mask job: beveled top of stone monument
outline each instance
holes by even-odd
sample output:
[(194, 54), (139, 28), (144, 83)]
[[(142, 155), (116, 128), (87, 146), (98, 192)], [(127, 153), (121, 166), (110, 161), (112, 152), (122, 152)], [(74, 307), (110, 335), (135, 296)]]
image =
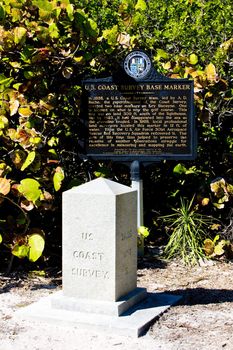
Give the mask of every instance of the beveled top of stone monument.
[(134, 190), (129, 187), (110, 180), (108, 179), (102, 178), (98, 178), (96, 179), (81, 185), (73, 188), (71, 190), (65, 191), (67, 192), (71, 191), (75, 191), (75, 193), (95, 194), (114, 195), (118, 195), (130, 192), (135, 192), (135, 190)]

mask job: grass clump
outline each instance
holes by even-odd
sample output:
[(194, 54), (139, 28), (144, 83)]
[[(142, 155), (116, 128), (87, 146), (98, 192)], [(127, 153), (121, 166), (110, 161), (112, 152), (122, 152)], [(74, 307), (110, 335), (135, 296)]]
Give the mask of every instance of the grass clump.
[(205, 259), (205, 254), (203, 250), (203, 241), (206, 237), (208, 228), (211, 224), (213, 220), (211, 216), (204, 215), (197, 212), (198, 206), (193, 206), (194, 196), (191, 201), (189, 201), (183, 198), (180, 199), (180, 208), (173, 208), (173, 213), (172, 214), (161, 217), (166, 225), (168, 232), (170, 231), (171, 233), (170, 237), (164, 251), (164, 255), (167, 260), (178, 257), (182, 259), (185, 264), (193, 265), (197, 263), (201, 259)]

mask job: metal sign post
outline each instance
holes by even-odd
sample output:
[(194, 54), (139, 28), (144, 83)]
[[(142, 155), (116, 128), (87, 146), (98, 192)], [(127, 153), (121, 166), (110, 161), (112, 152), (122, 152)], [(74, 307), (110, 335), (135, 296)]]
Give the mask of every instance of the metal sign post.
[[(137, 224), (138, 228), (144, 224), (143, 221), (143, 181), (141, 177), (141, 175), (140, 162), (135, 160), (131, 164), (130, 170), (131, 176), (131, 188), (135, 190), (137, 190)], [(138, 239), (138, 256), (143, 256), (144, 254), (144, 239), (140, 237), (140, 239)]]

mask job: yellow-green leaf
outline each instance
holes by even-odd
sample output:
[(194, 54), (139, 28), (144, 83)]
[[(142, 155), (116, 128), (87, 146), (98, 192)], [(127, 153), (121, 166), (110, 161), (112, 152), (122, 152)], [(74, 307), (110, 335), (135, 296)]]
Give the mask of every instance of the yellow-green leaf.
[(2, 242), (2, 235), (0, 233), (0, 245)]
[(217, 208), (218, 209), (223, 209), (225, 206), (225, 204), (213, 203), (213, 206)]
[(138, 10), (145, 11), (147, 7), (147, 5), (145, 1), (143, 0), (138, 0), (135, 6), (135, 9)]
[(144, 226), (140, 226), (138, 229), (138, 233), (139, 235), (144, 237), (144, 238), (148, 237), (150, 232), (149, 232), (148, 228)]
[(71, 21), (73, 21), (74, 17), (73, 15), (74, 11), (74, 7), (73, 4), (68, 4), (66, 8), (67, 13), (68, 17), (70, 20)]
[(19, 43), (23, 44), (25, 42), (26, 36), (27, 31), (26, 28), (22, 27), (18, 27), (14, 28), (14, 40), (15, 44), (21, 44)]
[(185, 174), (187, 170), (185, 166), (182, 164), (180, 163), (178, 164), (174, 167), (173, 172), (175, 174)]
[(227, 184), (227, 191), (232, 197), (233, 195), (233, 185), (229, 184)]
[(26, 107), (21, 107), (18, 109), (18, 113), (19, 113), (21, 117), (30, 117), (30, 116), (32, 113), (31, 109), (29, 108), (31, 107), (24, 106)]
[[(217, 224), (215, 223), (211, 225), (210, 228), (212, 230), (219, 230), (221, 228), (221, 224)], [(219, 239), (219, 235), (217, 235), (214, 240), (214, 241), (218, 239)]]
[(53, 177), (53, 182), (55, 191), (59, 191), (61, 187), (62, 182), (64, 179), (65, 178), (63, 170), (61, 167), (57, 167), (56, 170), (56, 171)]
[(85, 28), (87, 32), (90, 36), (95, 37), (98, 35), (98, 26), (96, 22), (90, 18), (88, 18), (86, 23)]
[(24, 245), (20, 245), (16, 244), (13, 248), (12, 251), (11, 251), (14, 256), (16, 256), (21, 259), (26, 257), (28, 256), (29, 248), (28, 246)]
[(49, 34), (51, 38), (59, 38), (59, 30), (56, 24), (54, 23), (52, 23), (49, 27)]
[(189, 57), (189, 61), (191, 65), (196, 65), (198, 62), (198, 56), (195, 54), (191, 54)]
[(215, 64), (210, 63), (210, 64), (206, 66), (205, 71), (207, 78), (210, 82), (216, 82), (217, 80), (217, 76), (216, 69), (214, 65)]
[(33, 262), (35, 262), (42, 254), (44, 249), (45, 243), (44, 237), (41, 235), (36, 233), (31, 235), (30, 235), (28, 240), (29, 250), (29, 260)]
[(210, 199), (206, 197), (202, 199), (201, 204), (203, 206), (207, 206), (209, 203)]
[(107, 29), (103, 30), (102, 37), (102, 38), (107, 39), (107, 41), (109, 45), (113, 45), (117, 44), (117, 39), (119, 32), (118, 25), (114, 25), (111, 29)]
[(20, 184), (18, 187), (18, 191), (28, 200), (33, 202), (34, 203), (39, 199), (42, 192), (40, 189), (40, 184), (39, 182), (35, 180), (30, 178), (26, 178), (26, 179), (21, 180)]
[(26, 159), (21, 168), (21, 171), (23, 171), (29, 166), (33, 163), (34, 159), (35, 159), (36, 153), (37, 152), (33, 151), (29, 153)]
[(79, 56), (77, 57), (72, 58), (74, 59), (74, 60), (77, 64), (81, 64), (85, 62), (84, 57), (85, 56)]
[(169, 58), (169, 56), (167, 52), (161, 49), (157, 49), (156, 53), (155, 60), (160, 61), (161, 58), (165, 59), (165, 60)]
[(41, 141), (41, 137), (30, 137), (29, 142), (35, 145), (39, 145), (40, 144), (42, 140)]
[(218, 256), (220, 256), (224, 254), (223, 244), (221, 244), (221, 242), (215, 246), (214, 250), (214, 254)]
[(3, 129), (7, 127), (9, 122), (8, 123), (8, 119), (4, 116), (0, 116), (0, 129)]

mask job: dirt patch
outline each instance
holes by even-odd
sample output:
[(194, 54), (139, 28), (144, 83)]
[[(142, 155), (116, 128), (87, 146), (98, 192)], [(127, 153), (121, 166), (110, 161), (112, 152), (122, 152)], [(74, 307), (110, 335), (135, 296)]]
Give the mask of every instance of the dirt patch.
[(158, 260), (144, 259), (139, 263), (138, 276), (138, 285), (145, 287), (150, 291), (162, 292), (183, 295), (182, 303), (171, 308), (155, 322), (146, 335), (138, 339), (108, 335), (90, 333), (77, 328), (68, 328), (36, 322), (19, 321), (13, 317), (15, 311), (61, 288), (61, 277), (52, 278), (32, 277), (16, 274), (9, 277), (0, 276), (0, 350), (27, 350), (57, 350), (61, 349), (78, 350), (91, 349), (95, 350), (103, 348), (108, 349), (116, 349), (139, 350), (143, 349), (180, 350), (207, 350), (232, 349), (233, 337), (233, 263), (215, 262), (210, 265), (198, 266), (190, 268), (184, 266), (179, 262), (174, 261), (168, 265)]

